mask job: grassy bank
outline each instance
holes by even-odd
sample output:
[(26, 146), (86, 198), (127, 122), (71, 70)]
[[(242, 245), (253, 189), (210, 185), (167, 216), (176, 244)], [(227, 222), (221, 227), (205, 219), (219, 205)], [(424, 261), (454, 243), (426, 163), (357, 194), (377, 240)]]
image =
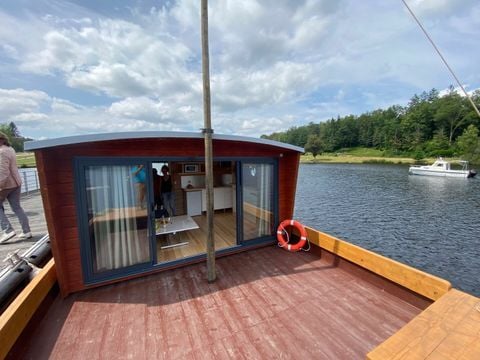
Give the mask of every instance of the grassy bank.
[(377, 157), (367, 157), (344, 154), (337, 155), (333, 154), (328, 154), (318, 155), (315, 159), (311, 154), (301, 155), (300, 163), (367, 163), (402, 164), (414, 164), (415, 160), (411, 158)]
[[(408, 157), (395, 157), (385, 156), (384, 152), (380, 150), (367, 148), (354, 148), (334, 153), (325, 153), (318, 155), (314, 158), (312, 154), (308, 153), (301, 156), (301, 163), (371, 163), (394, 164), (415, 164), (415, 159)], [(429, 163), (431, 159), (425, 159), (425, 162)]]
[(18, 167), (22, 168), (29, 167), (36, 167), (36, 163), (34, 153), (32, 152), (25, 152), (21, 153), (17, 153), (17, 163)]

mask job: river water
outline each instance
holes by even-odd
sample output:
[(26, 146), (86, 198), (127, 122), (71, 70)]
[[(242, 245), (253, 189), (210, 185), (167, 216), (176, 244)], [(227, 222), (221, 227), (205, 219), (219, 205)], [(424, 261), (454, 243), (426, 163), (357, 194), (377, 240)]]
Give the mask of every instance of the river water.
[(480, 297), (480, 179), (464, 179), (442, 178), (408, 175), (408, 167), (398, 165), (316, 164), (301, 164), (297, 188), (295, 212), (296, 219), (309, 226), (332, 235), (448, 280), (456, 288)]

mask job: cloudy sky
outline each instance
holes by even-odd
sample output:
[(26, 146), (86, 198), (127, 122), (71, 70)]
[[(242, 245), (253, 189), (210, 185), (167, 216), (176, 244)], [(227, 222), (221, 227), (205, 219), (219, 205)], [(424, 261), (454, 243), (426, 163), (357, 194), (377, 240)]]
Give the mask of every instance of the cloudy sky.
[[(37, 139), (99, 132), (154, 130), (197, 131), (203, 127), (200, 22), (199, 0), (158, 1), (88, 0), (55, 1), (49, 0), (1, 0), (0, 7), (0, 123), (15, 122), (22, 135)], [(257, 136), (335, 117), (356, 114), (396, 104), (406, 105), (412, 95), (433, 88), (443, 90), (455, 82), (400, 0), (210, 0), (209, 5), (212, 108), (212, 123), (216, 133), (251, 136)], [(469, 91), (480, 87), (480, 2), (476, 0), (406, 0)]]

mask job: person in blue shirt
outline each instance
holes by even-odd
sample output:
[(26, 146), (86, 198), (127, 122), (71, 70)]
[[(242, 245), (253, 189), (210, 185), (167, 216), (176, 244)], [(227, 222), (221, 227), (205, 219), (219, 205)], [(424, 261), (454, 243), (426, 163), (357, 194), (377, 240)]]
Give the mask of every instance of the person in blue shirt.
[(145, 202), (146, 194), (146, 173), (144, 165), (137, 165), (132, 168), (132, 170), (133, 180), (135, 184), (135, 186), (137, 190), (137, 199), (138, 203), (137, 203), (141, 208), (145, 208), (146, 206), (146, 200)]

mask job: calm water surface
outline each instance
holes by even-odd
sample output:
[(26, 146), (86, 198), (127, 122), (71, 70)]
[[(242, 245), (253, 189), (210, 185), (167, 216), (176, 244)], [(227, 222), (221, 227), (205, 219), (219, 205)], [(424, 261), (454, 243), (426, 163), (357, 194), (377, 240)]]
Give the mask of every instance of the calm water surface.
[(307, 225), (450, 281), (454, 287), (480, 297), (480, 179), (463, 179), (441, 178), (408, 175), (408, 166), (386, 165), (320, 164), (310, 165), (300, 165), (296, 199), (295, 218)]

